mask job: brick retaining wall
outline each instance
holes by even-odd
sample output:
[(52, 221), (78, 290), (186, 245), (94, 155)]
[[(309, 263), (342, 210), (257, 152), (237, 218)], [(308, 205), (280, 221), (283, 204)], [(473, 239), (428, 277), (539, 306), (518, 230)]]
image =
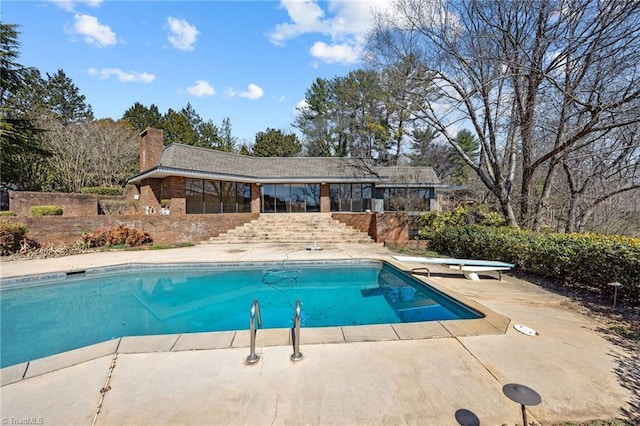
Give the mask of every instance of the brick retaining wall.
[[(176, 244), (186, 242), (201, 242), (260, 217), (257, 213), (231, 213), (227, 214), (155, 215), (110, 215), (78, 216), (8, 217), (0, 219), (15, 222), (27, 223), (29, 237), (43, 244), (71, 243), (81, 239), (84, 232), (93, 232), (99, 229), (115, 227), (121, 224), (148, 233), (156, 244)], [(396, 244), (409, 241), (408, 232), (408, 216), (404, 213), (332, 213), (333, 218), (367, 234), (376, 242)]]
[(244, 213), (237, 214), (161, 216), (104, 216), (82, 217), (49, 216), (41, 217), (9, 217), (1, 219), (15, 222), (26, 223), (28, 227), (28, 237), (33, 239), (42, 244), (50, 244), (71, 243), (81, 239), (84, 232), (91, 232), (103, 228), (115, 227), (121, 224), (148, 233), (156, 244), (174, 244), (186, 242), (202, 242), (243, 224), (257, 218), (258, 214)]
[(53, 205), (62, 207), (63, 211), (63, 216), (77, 217), (94, 216), (98, 216), (98, 200), (124, 200), (123, 196), (109, 196), (93, 194), (69, 193), (45, 192), (15, 191), (9, 191), (9, 210), (13, 211), (19, 216), (31, 217), (30, 208), (34, 206), (47, 205)]
[(375, 213), (351, 213), (342, 212), (338, 213), (332, 213), (333, 218), (351, 227), (367, 234), (377, 242), (396, 243), (409, 241), (409, 214), (401, 212)]

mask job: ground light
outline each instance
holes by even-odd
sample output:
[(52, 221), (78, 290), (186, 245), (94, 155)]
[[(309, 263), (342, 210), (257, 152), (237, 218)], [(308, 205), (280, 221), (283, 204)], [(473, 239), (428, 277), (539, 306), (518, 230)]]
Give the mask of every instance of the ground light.
[(511, 400), (520, 404), (522, 412), (524, 426), (528, 425), (526, 414), (526, 406), (531, 406), (541, 404), (541, 397), (536, 391), (526, 386), (519, 384), (511, 383), (503, 386), (503, 393)]
[(612, 282), (607, 284), (610, 286), (612, 286), (615, 288), (614, 293), (614, 299), (613, 308), (615, 311), (616, 307), (618, 288), (623, 287), (623, 286), (621, 283), (617, 282)]

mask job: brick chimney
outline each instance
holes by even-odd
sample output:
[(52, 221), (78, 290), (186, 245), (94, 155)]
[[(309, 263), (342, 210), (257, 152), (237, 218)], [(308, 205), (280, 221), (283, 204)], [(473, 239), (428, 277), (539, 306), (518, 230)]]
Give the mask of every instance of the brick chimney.
[(140, 164), (140, 173), (156, 166), (163, 149), (163, 130), (147, 127), (140, 135), (140, 148), (139, 152)]

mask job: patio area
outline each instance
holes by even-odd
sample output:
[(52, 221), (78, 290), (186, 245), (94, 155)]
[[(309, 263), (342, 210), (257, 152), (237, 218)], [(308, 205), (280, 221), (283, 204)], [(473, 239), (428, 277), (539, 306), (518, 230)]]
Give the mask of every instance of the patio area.
[[(293, 363), (289, 358), (292, 352), (288, 329), (258, 330), (257, 340), (259, 360), (254, 366), (244, 364), (249, 351), (247, 331), (122, 338), (0, 370), (0, 405), (3, 424), (39, 424), (118, 425), (122, 424), (391, 425), (457, 425), (474, 418), (482, 425), (522, 425), (520, 406), (503, 395), (502, 386), (517, 382), (538, 391), (543, 402), (527, 409), (529, 422), (550, 425), (599, 419), (625, 418), (640, 411), (640, 375), (637, 354), (608, 340), (599, 323), (566, 307), (566, 299), (506, 274), (501, 281), (481, 275), (481, 281), (466, 280), (460, 272), (434, 267), (432, 276), (418, 278), (470, 304), (479, 305), (488, 314), (485, 320), (442, 321), (437, 324), (424, 323), (301, 330), (300, 349), (305, 359)], [(179, 249), (94, 253), (50, 259), (4, 262), (0, 265), (2, 278), (60, 271), (74, 271), (103, 266), (135, 263), (312, 260), (363, 258), (384, 260), (407, 269), (415, 266), (394, 261), (389, 250), (377, 244), (333, 244), (314, 251), (300, 245), (248, 244), (203, 244)], [(517, 323), (537, 330), (538, 336), (528, 336), (513, 329)]]

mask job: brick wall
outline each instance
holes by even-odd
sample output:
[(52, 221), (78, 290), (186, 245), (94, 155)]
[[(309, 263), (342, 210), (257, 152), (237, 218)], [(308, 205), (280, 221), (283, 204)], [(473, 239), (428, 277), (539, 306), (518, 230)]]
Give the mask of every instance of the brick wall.
[(356, 229), (366, 233), (377, 242), (383, 242), (396, 244), (409, 241), (409, 215), (402, 212), (372, 213), (351, 213), (341, 212), (339, 213), (332, 213), (333, 218)]
[(259, 214), (260, 212), (261, 201), (260, 198), (260, 186), (256, 183), (251, 183), (251, 197), (252, 195), (251, 204), (251, 212)]
[(386, 212), (377, 214), (376, 230), (378, 239), (375, 241), (396, 244), (401, 242), (405, 242), (409, 240), (409, 215), (402, 212)]
[(162, 130), (149, 127), (140, 134), (140, 149), (139, 153), (140, 167), (141, 172), (148, 170), (156, 165), (163, 149), (163, 132)]
[(34, 206), (45, 205), (54, 205), (62, 207), (63, 211), (63, 216), (77, 217), (82, 216), (98, 216), (98, 200), (124, 200), (123, 196), (108, 196), (92, 194), (67, 193), (16, 191), (9, 191), (9, 210), (13, 211), (19, 216), (31, 216), (30, 208)]
[(28, 237), (33, 239), (42, 244), (48, 244), (71, 243), (81, 239), (84, 232), (91, 232), (103, 228), (115, 227), (121, 224), (148, 233), (156, 244), (175, 244), (185, 242), (202, 242), (257, 218), (258, 214), (244, 213), (235, 214), (207, 215), (181, 215), (177, 218), (170, 216), (106, 216), (80, 217), (63, 217), (59, 216), (39, 217), (8, 217), (2, 219), (14, 222), (26, 223), (28, 227)]
[(328, 184), (326, 183), (321, 183), (320, 192), (320, 211), (326, 213), (330, 212), (330, 189)]
[(376, 219), (376, 215), (371, 213), (360, 213), (334, 212), (332, 214), (332, 218), (362, 232), (367, 234), (372, 238), (377, 241), (377, 235), (375, 227)]
[(169, 176), (162, 181), (162, 199), (170, 199), (171, 201), (170, 207), (171, 211), (171, 214), (186, 214), (186, 178), (178, 176)]

